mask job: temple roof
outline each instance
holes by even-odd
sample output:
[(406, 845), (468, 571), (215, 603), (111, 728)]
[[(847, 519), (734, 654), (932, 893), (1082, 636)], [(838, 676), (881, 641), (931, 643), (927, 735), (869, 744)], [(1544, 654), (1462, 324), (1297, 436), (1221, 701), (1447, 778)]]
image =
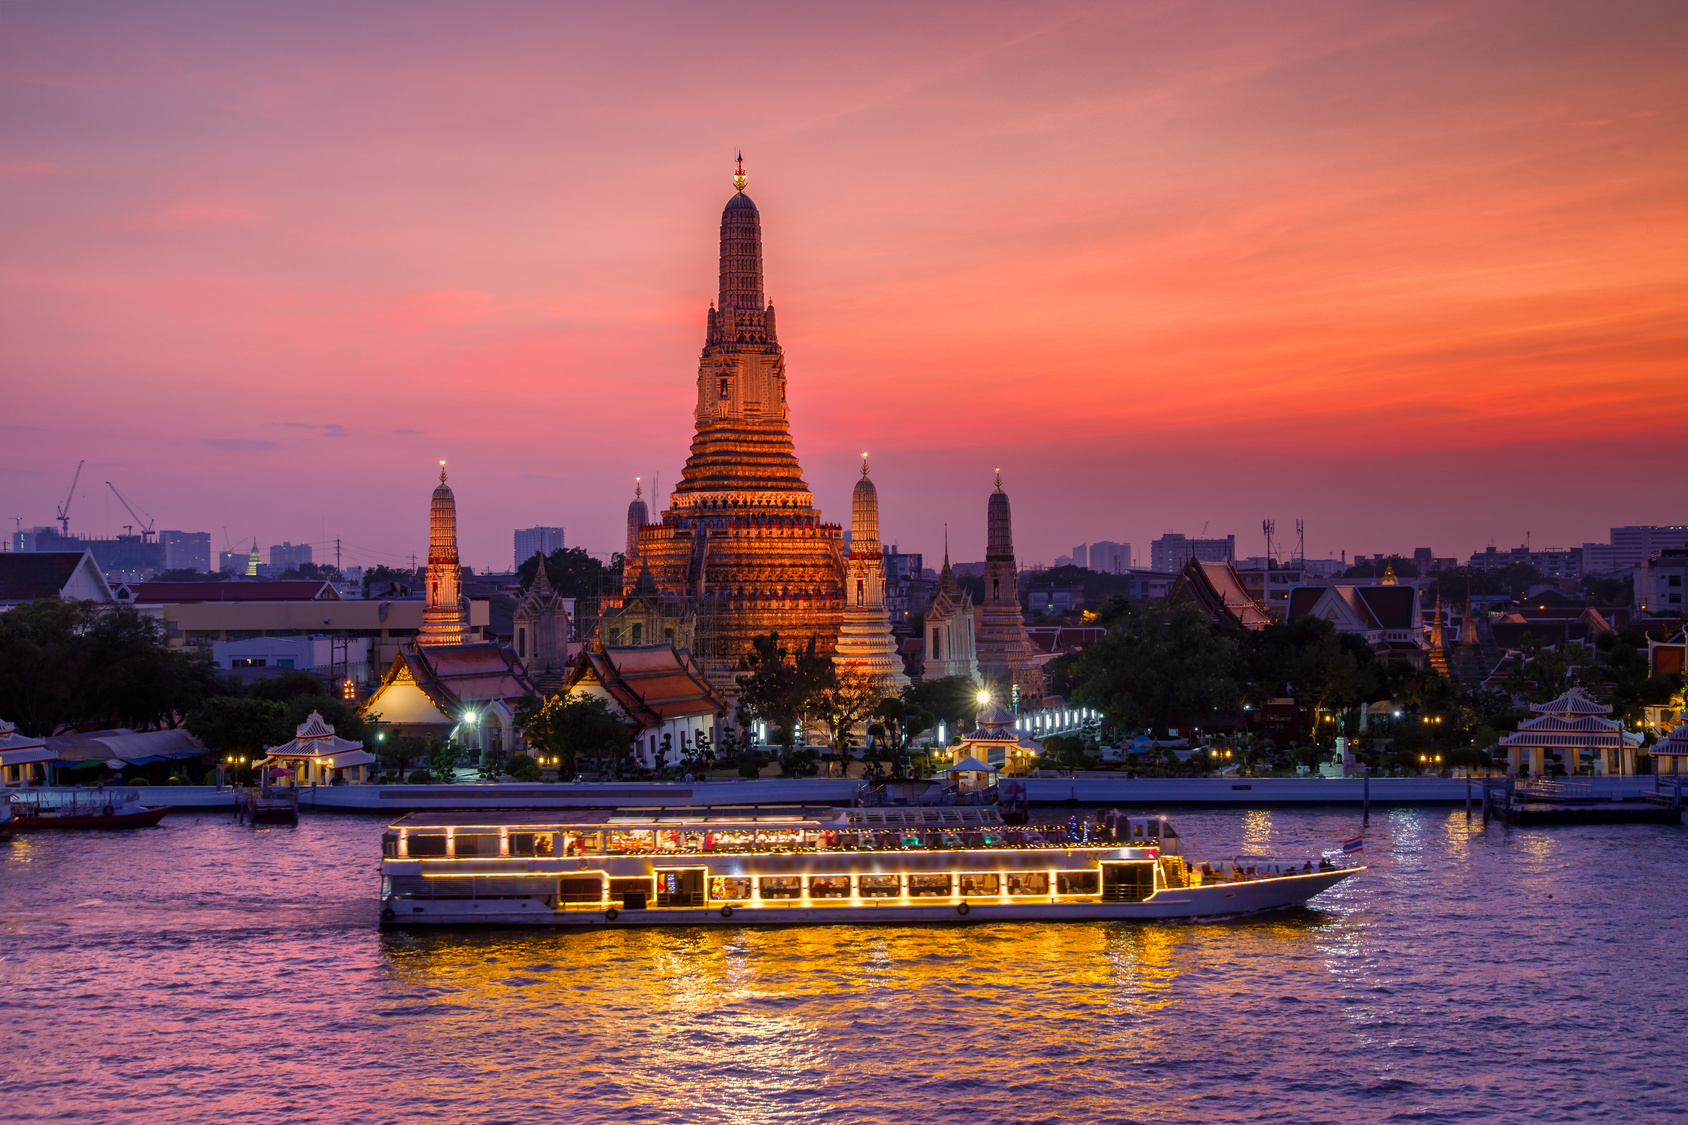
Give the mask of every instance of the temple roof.
[(1234, 567), (1229, 562), (1205, 562), (1192, 557), (1186, 564), (1169, 599), (1170, 605), (1189, 604), (1201, 609), (1212, 621), (1235, 624), (1251, 630), (1263, 629), (1272, 622), (1269, 614), (1247, 591)]
[(565, 692), (593, 680), (605, 690), (629, 718), (641, 726), (651, 726), (675, 718), (709, 715), (724, 716), (728, 709), (724, 700), (716, 693), (690, 655), (668, 644), (616, 647), (590, 644), (583, 650), (565, 686)]
[(1564, 694), (1547, 703), (1531, 705), (1531, 711), (1541, 715), (1576, 716), (1610, 715), (1612, 708), (1590, 698), (1579, 688), (1572, 688)]

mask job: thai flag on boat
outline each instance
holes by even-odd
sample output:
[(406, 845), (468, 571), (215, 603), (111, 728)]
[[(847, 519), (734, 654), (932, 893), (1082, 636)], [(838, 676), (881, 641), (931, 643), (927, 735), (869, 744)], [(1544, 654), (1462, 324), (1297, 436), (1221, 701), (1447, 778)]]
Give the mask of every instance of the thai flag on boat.
[(1354, 837), (1343, 842), (1342, 847), (1343, 854), (1352, 854), (1362, 851), (1364, 842), (1362, 837)]

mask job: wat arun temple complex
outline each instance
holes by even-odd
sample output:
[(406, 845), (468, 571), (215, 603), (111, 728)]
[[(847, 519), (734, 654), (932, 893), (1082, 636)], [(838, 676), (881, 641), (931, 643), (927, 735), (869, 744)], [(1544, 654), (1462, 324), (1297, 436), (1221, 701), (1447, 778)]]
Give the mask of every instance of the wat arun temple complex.
[[(841, 525), (825, 522), (803, 475), (790, 432), (785, 357), (779, 342), (774, 307), (765, 300), (760, 214), (748, 195), (741, 161), (721, 221), (718, 301), (709, 309), (696, 383), (695, 434), (679, 482), (653, 522), (640, 495), (630, 508), (622, 597), (605, 599), (598, 625), (598, 642), (607, 646), (672, 643), (687, 649), (719, 692), (736, 696), (735, 678), (755, 636), (777, 632), (789, 648), (803, 646), (810, 637), (841, 666), (884, 678), (891, 691), (907, 683), (884, 607), (884, 576), (878, 536), (878, 497), (864, 464), (852, 501), (852, 531), (848, 544)], [(1005, 613), (1001, 601), (1017, 603), (1005, 498), (999, 487), (990, 505), (992, 560), (1006, 576), (1008, 593), (987, 601), (977, 645), (987, 678), (1017, 685), (1021, 699), (1041, 696), (1041, 675), (1017, 612)]]

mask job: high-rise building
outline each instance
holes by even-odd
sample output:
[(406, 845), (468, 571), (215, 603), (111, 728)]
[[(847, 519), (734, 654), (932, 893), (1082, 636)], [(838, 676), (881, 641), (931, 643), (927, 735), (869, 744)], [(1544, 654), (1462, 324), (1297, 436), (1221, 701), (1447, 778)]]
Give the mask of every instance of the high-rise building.
[(1609, 544), (1583, 543), (1582, 572), (1586, 574), (1610, 574), (1634, 568), (1655, 551), (1688, 548), (1688, 525), (1632, 525), (1611, 528)]
[(1219, 539), (1190, 538), (1178, 533), (1169, 533), (1151, 542), (1151, 570), (1163, 573), (1178, 573), (1191, 558), (1206, 562), (1235, 563), (1235, 535)]
[(467, 608), (462, 597), (462, 580), (457, 548), (454, 493), (446, 483), (447, 475), (442, 461), (439, 484), (432, 494), (430, 510), (430, 544), (426, 574), (426, 600), (418, 643), (429, 646), (462, 645), (469, 641)]
[(514, 550), (514, 565), (517, 569), (536, 554), (547, 557), (556, 550), (564, 549), (564, 527), (535, 526), (530, 528), (516, 529), (513, 534)]
[(901, 552), (896, 545), (882, 545), (885, 579), (885, 605), (894, 630), (899, 630), (908, 624), (911, 614), (923, 611), (929, 599), (933, 581), (927, 577), (923, 565), (923, 554), (916, 552)]
[(1109, 541), (1100, 541), (1089, 545), (1089, 569), (1112, 574), (1123, 574), (1131, 570), (1131, 553), (1129, 544)]
[(1042, 672), (1026, 630), (1020, 608), (1017, 570), (1013, 546), (1011, 509), (998, 472), (995, 488), (989, 499), (987, 513), (987, 541), (981, 623), (976, 636), (977, 665), (981, 676), (997, 695), (997, 704), (1007, 705), (1017, 700), (1020, 707), (1041, 701), (1044, 691)]
[(281, 544), (269, 547), (269, 566), (278, 574), (313, 562), (311, 544), (295, 544), (285, 541)]
[[(706, 316), (706, 339), (698, 367), (692, 449), (660, 520), (640, 527), (636, 548), (639, 566), (625, 568), (623, 595), (631, 598), (647, 571), (654, 593), (695, 621), (692, 652), (713, 686), (728, 696), (737, 695), (736, 674), (756, 635), (777, 632), (794, 647), (814, 637), (821, 652), (834, 651), (844, 606), (843, 529), (823, 522), (802, 474), (790, 433), (784, 356), (777, 337), (774, 307), (764, 299), (760, 215), (747, 194), (741, 161), (720, 224), (719, 300)], [(618, 608), (605, 598), (601, 636), (618, 630), (613, 618)]]
[(210, 570), (211, 551), (209, 533), (194, 533), (166, 530), (158, 532), (158, 538), (164, 549), (164, 569), (169, 570), (191, 570), (203, 573)]
[(846, 600), (835, 657), (836, 664), (882, 679), (888, 695), (909, 685), (891, 628), (885, 605), (885, 566), (879, 538), (877, 490), (868, 473), (868, 462), (864, 455), (861, 476), (853, 490), (850, 547), (847, 565)]
[(1073, 548), (1069, 564), (1082, 568), (1090, 567), (1088, 548), (1087, 544), (1079, 544)]

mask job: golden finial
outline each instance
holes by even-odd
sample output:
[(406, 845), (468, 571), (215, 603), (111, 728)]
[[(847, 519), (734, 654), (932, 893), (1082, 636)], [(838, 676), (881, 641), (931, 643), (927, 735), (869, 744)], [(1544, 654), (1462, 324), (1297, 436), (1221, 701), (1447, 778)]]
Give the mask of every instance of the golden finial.
[(642, 477), (636, 476), (636, 499), (642, 498)]
[(742, 155), (741, 150), (736, 157), (736, 166), (733, 181), (737, 190), (742, 193), (747, 183), (747, 177), (744, 171)]
[(1001, 486), (1000, 468), (995, 469), (995, 484), (997, 489), (1000, 490)]
[(862, 477), (866, 478), (869, 472), (868, 465), (868, 454), (865, 450), (861, 455), (862, 459)]
[(439, 463), (441, 467), (440, 475), (440, 479), (443, 484), (446, 480), (447, 476), (445, 467), (446, 463), (443, 459)]

